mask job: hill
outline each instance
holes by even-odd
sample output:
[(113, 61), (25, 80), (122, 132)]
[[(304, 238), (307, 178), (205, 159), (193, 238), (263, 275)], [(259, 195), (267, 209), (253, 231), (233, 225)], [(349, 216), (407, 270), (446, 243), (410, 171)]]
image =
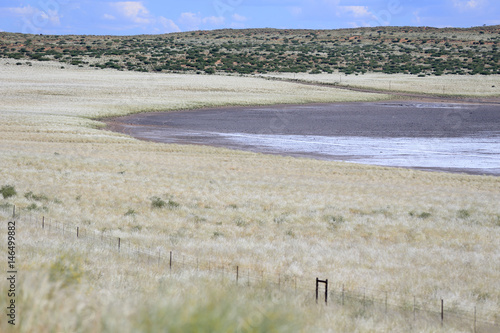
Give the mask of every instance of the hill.
[(17, 59), (19, 65), (29, 64), (29, 60), (53, 60), (74, 65), (94, 67), (98, 69), (109, 68), (120, 70), (151, 72), (232, 73), (244, 74), (277, 72), (300, 73), (330, 73), (338, 71), (347, 74), (374, 72), (428, 75), (459, 74), (500, 74), (500, 54), (497, 49), (500, 42), (500, 26), (486, 26), (465, 29), (417, 27), (385, 27), (330, 30), (293, 30), (261, 29), (200, 31), (155, 35), (123, 36), (33, 35), (0, 32), (0, 57)]

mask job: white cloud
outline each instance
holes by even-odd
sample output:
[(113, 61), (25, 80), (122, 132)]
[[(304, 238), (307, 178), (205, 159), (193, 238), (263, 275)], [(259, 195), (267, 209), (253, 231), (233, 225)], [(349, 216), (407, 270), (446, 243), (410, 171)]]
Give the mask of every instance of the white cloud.
[(415, 16), (414, 22), (418, 24), (420, 24), (422, 20), (421, 19), (420, 14), (420, 10), (417, 10), (413, 12), (414, 18)]
[(189, 30), (199, 30), (202, 25), (219, 26), (223, 25), (225, 21), (225, 17), (218, 16), (202, 17), (200, 13), (185, 12), (180, 15), (179, 22), (180, 24), (185, 26)]
[(220, 16), (219, 17), (213, 16), (209, 16), (211, 17), (206, 17), (202, 19), (202, 22), (205, 24), (217, 25), (221, 25), (224, 24), (225, 20), (225, 18)]
[(36, 13), (37, 11), (38, 10), (34, 8), (29, 5), (23, 7), (19, 7), (3, 8), (2, 7), (2, 11), (0, 11), (0, 13), (3, 12), (9, 14), (15, 15), (17, 16), (32, 15)]
[(470, 10), (479, 9), (483, 7), (487, 4), (487, 0), (453, 0), (453, 4), (455, 8), (459, 8), (458, 9), (463, 11)]
[(153, 15), (145, 6), (142, 1), (122, 1), (124, 2), (109, 3), (109, 4), (114, 13), (107, 13), (103, 15), (103, 19), (115, 21), (121, 23), (120, 30), (129, 29), (131, 23), (135, 28), (140, 27), (146, 30), (150, 30), (156, 33), (161, 33), (178, 32), (181, 30), (173, 20), (160, 16)]
[(28, 5), (21, 7), (16, 7), (2, 8), (0, 12), (0, 16), (11, 16), (22, 18), (27, 21), (36, 23), (37, 27), (44, 27), (48, 24), (55, 26), (60, 26), (60, 18), (62, 17), (57, 9), (52, 9), (48, 8), (45, 10), (41, 10), (35, 7)]
[(239, 22), (243, 22), (249, 20), (244, 16), (240, 15), (236, 13), (232, 15), (232, 19), (235, 21)]
[(104, 14), (103, 17), (104, 19), (109, 20), (116, 20), (116, 17), (112, 15), (108, 14)]
[(375, 15), (369, 11), (367, 6), (340, 6), (338, 7), (340, 11), (340, 12), (344, 14), (346, 13), (351, 15), (356, 18), (367, 18), (367, 17), (371, 18), (375, 18)]
[(158, 22), (162, 25), (163, 29), (163, 32), (179, 32), (181, 31), (179, 27), (177, 26), (173, 20), (165, 18), (166, 17), (159, 17)]
[(128, 19), (134, 23), (139, 24), (147, 24), (151, 23), (151, 16), (149, 10), (144, 6), (142, 2), (132, 1), (126, 1), (122, 2), (110, 3), (110, 6), (116, 10), (119, 14)]

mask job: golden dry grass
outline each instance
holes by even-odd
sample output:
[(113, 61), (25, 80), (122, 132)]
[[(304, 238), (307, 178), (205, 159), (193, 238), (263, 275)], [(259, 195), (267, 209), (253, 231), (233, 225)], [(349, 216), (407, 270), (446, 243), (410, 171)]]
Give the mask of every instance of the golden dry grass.
[(294, 79), (307, 82), (334, 84), (341, 86), (389, 91), (448, 96), (485, 98), (483, 97), (500, 97), (500, 75), (452, 75), (436, 76), (418, 77), (418, 75), (400, 74), (369, 73), (361, 75), (347, 75), (339, 73), (328, 74), (286, 73), (281, 73), (277, 74), (267, 74), (258, 76), (288, 79)]
[[(103, 124), (88, 118), (151, 110), (163, 110), (234, 104), (296, 103), (378, 99), (378, 96), (253, 78), (140, 74), (66, 68), (62, 70), (51, 64), (30, 67), (0, 66), (2, 103), (0, 107), (0, 185), (13, 184), (19, 194), (0, 203), (14, 204), (25, 213), (31, 205), (31, 214), (48, 216), (52, 220), (77, 225), (123, 239), (124, 243), (180, 253), (206, 260), (218, 260), (274, 275), (296, 278), (307, 285), (317, 276), (329, 279), (336, 291), (343, 283), (348, 289), (386, 291), (399, 302), (417, 297), (431, 303), (443, 298), (455, 309), (472, 310), (475, 305), (482, 315), (494, 321), (500, 307), (500, 178), (426, 172), (257, 154), (210, 147), (170, 145), (138, 141), (127, 136), (98, 129)], [(111, 326), (121, 310), (136, 314), (146, 308), (132, 309), (128, 303), (109, 309), (125, 293), (132, 293), (134, 301), (141, 302), (159, 291), (158, 281), (167, 278), (160, 272), (146, 272), (127, 259), (110, 254), (102, 249), (62, 242), (54, 236), (51, 245), (38, 239), (35, 232), (27, 230), (21, 241), (22, 271), (26, 276), (48, 274), (61, 255), (80, 260), (82, 282), (66, 304), (88, 304), (90, 315), (104, 310)], [(327, 330), (332, 320), (339, 327), (359, 327), (359, 331), (396, 330), (406, 319), (388, 320), (375, 317), (361, 318), (349, 310), (343, 315), (319, 315), (308, 310), (299, 327)], [(152, 207), (153, 197), (177, 203), (159, 210)], [(38, 286), (23, 282), (27, 294), (36, 295)], [(42, 296), (55, 312), (59, 298)], [(40, 318), (39, 308), (33, 307), (22, 316)], [(172, 285), (179, 290), (188, 277), (181, 274)], [(47, 198), (36, 201), (22, 196), (29, 191)], [(93, 303), (96, 294), (104, 294), (101, 301)], [(34, 324), (26, 324), (26, 331), (33, 331)], [(64, 320), (82, 319), (68, 314)], [(1, 237), (5, 238), (6, 227), (2, 227)], [(318, 327), (313, 322), (322, 317)], [(46, 321), (55, 326), (54, 318)]]

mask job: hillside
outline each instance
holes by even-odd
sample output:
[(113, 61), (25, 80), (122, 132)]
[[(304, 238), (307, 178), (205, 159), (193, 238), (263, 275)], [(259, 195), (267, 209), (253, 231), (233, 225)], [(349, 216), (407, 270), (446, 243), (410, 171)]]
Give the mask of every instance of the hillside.
[(421, 75), (466, 74), (500, 74), (500, 54), (497, 49), (500, 42), (500, 26), (487, 26), (466, 29), (448, 28), (441, 29), (425, 27), (386, 27), (331, 30), (288, 30), (264, 29), (199, 31), (158, 35), (120, 36), (31, 35), (0, 32), (0, 57), (18, 59), (17, 65), (29, 65), (30, 60), (53, 60), (83, 67), (90, 66), (98, 69), (109, 68), (120, 70), (151, 72), (232, 73), (244, 74), (278, 72), (319, 74), (339, 71), (346, 74), (377, 72), (392, 74), (397, 73), (408, 73)]

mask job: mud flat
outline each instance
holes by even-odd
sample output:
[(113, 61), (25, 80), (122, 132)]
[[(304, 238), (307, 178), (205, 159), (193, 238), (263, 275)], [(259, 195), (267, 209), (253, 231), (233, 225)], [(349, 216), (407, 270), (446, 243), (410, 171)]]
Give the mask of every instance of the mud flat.
[(201, 144), (260, 152), (380, 165), (477, 174), (500, 175), (500, 105), (418, 102), (406, 101), (401, 102), (289, 105), (249, 107), (232, 107), (174, 112), (140, 114), (106, 120), (109, 128), (141, 139), (169, 143)]

